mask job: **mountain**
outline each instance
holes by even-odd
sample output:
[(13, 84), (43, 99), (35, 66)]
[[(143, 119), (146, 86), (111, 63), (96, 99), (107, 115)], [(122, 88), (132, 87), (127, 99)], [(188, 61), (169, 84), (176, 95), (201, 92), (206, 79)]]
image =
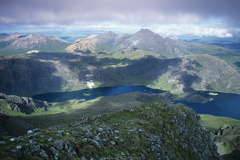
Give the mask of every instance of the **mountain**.
[(22, 36), (23, 37), (25, 36), (23, 35), (22, 35), (16, 32), (17, 33), (14, 33), (9, 36), (5, 39), (3, 40), (7, 42), (9, 41), (12, 41)]
[(27, 51), (32, 50), (51, 51), (64, 51), (64, 47), (65, 49), (68, 45), (69, 44), (65, 41), (56, 37), (52, 36), (45, 36), (41, 34), (34, 33), (29, 35), (22, 35), (18, 33), (15, 33), (9, 36), (4, 39), (0, 40), (0, 54), (3, 55), (8, 55), (15, 54), (24, 53)]
[(137, 49), (157, 53), (163, 56), (168, 57), (177, 57), (185, 55), (194, 54), (216, 54), (224, 52), (225, 53), (232, 52), (228, 50), (220, 47), (214, 46), (187, 42), (180, 40), (164, 37), (151, 31), (147, 29), (142, 29), (136, 33), (132, 35), (124, 35), (120, 36), (112, 32), (105, 33), (100, 35), (89, 38), (83, 39), (79, 39), (65, 49), (71, 52), (85, 52), (86, 50), (92, 53), (106, 52), (109, 53), (116, 52), (120, 52), (128, 50), (135, 50)]
[(0, 34), (0, 39), (3, 39), (8, 37), (9, 35), (5, 33), (1, 33), (3, 34)]
[(150, 103), (122, 110), (116, 113), (95, 116), (85, 117), (71, 124), (58, 126), (53, 126), (43, 130), (37, 129), (29, 130), (27, 135), (16, 137), (12, 137), (2, 138), (0, 142), (0, 158), (3, 159), (75, 159), (181, 159), (179, 160), (190, 159), (194, 160), (201, 159), (220, 159), (217, 152), (217, 148), (208, 132), (203, 129), (199, 122), (200, 117), (192, 110), (179, 104), (163, 103)]
[(96, 51), (102, 52), (107, 51), (116, 50), (114, 43), (118, 40), (119, 36), (116, 34), (110, 31), (110, 32), (98, 35), (98, 36), (95, 35), (87, 37), (86, 39), (79, 39), (74, 42), (75, 43), (66, 48), (67, 51), (74, 52), (80, 52), (87, 53), (85, 52), (93, 53)]
[[(35, 33), (25, 36), (21, 35), (12, 40), (14, 41), (6, 47), (13, 49), (11, 48), (20, 49), (32, 49), (36, 47), (38, 47), (40, 48), (42, 44), (46, 44), (48, 43), (52, 45), (57, 44), (66, 43), (65, 41), (53, 36), (45, 36), (41, 34), (37, 34)], [(11, 35), (9, 38), (11, 37), (12, 39)]]
[(174, 57), (183, 55), (188, 53), (187, 47), (185, 43), (181, 41), (177, 41), (167, 38), (165, 38), (158, 34), (156, 34), (151, 31), (147, 29), (142, 29), (130, 37), (126, 39), (121, 43), (120, 48), (124, 50), (129, 49), (139, 49), (141, 50), (148, 51), (161, 54), (162, 55), (169, 57)]
[[(240, 75), (235, 69), (230, 66), (224, 61), (217, 58), (213, 56), (207, 55), (189, 55), (179, 58), (175, 58), (175, 62), (174, 66), (168, 66), (167, 71), (159, 76), (159, 78), (150, 83), (150, 86), (177, 92), (188, 92), (192, 90), (208, 90), (224, 92), (228, 92), (239, 93), (240, 86), (238, 82), (240, 79)], [(160, 67), (158, 67), (161, 71)], [(157, 68), (156, 71), (157, 73)]]
[[(105, 55), (102, 57), (76, 55), (68, 53), (42, 53), (32, 55), (32, 58), (20, 57), (0, 57), (0, 92), (8, 94), (13, 94), (23, 96), (32, 96), (36, 94), (49, 92), (77, 90), (85, 88), (88, 88), (88, 83), (93, 83), (94, 87), (105, 87), (121, 85), (144, 85), (153, 88), (167, 90), (177, 94), (194, 92), (194, 90), (208, 90), (224, 92), (240, 93), (240, 74), (225, 62), (213, 56), (207, 55), (190, 55), (177, 58), (163, 59), (151, 56), (145, 56), (139, 59), (131, 59), (125, 58), (121, 59), (115, 58), (119, 55), (128, 57), (135, 53), (132, 52), (129, 52), (110, 55)], [(141, 53), (136, 52), (136, 56)], [(91, 75), (91, 80), (89, 80), (89, 75)]]

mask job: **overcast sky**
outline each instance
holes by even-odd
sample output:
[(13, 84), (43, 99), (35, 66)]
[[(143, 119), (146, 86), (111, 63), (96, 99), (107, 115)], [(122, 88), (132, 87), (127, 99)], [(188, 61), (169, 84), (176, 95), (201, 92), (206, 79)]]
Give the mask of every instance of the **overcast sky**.
[(240, 0), (0, 0), (0, 26), (1, 30), (20, 29), (22, 30), (31, 28), (32, 30), (53, 28), (75, 29), (79, 29), (83, 28), (88, 29), (95, 28), (124, 29), (128, 28), (131, 30), (148, 27), (160, 32), (167, 32), (180, 30), (179, 32), (183, 31), (187, 28), (190, 28), (191, 32), (198, 34), (198, 33), (209, 32), (208, 34), (218, 34), (218, 32), (224, 36), (230, 36), (228, 33), (229, 29), (236, 29), (240, 28)]

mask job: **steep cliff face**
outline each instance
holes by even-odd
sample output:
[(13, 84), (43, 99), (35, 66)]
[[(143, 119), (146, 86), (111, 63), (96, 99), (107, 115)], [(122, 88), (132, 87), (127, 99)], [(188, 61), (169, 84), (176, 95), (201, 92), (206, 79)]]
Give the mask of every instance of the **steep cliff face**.
[(209, 133), (202, 128), (199, 122), (200, 117), (191, 110), (181, 105), (175, 105), (168, 103), (150, 103), (123, 110), (119, 112), (111, 114), (92, 117), (86, 117), (72, 124), (61, 126), (54, 126), (44, 130), (37, 129), (28, 131), (28, 135), (19, 137), (14, 137), (6, 139), (2, 138), (0, 142), (0, 158), (28, 158), (32, 159), (38, 157), (42, 159), (103, 159), (178, 159), (182, 160), (189, 159), (195, 160), (215, 159), (219, 159), (216, 147)]

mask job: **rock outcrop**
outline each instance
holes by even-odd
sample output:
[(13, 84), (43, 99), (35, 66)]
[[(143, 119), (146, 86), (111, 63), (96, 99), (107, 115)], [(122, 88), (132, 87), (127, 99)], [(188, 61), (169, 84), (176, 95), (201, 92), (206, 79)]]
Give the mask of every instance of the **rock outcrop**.
[(42, 101), (34, 99), (27, 97), (21, 97), (13, 95), (8, 95), (1, 93), (0, 94), (0, 100), (3, 100), (7, 105), (10, 110), (15, 110), (15, 111), (27, 114), (29, 114), (33, 113), (35, 109), (39, 108), (43, 108), (45, 111), (51, 105), (46, 102), (47, 101)]
[(240, 156), (240, 126), (223, 125), (223, 126), (216, 130), (211, 132), (215, 142), (218, 146), (218, 152), (219, 152), (221, 156), (222, 154), (224, 159), (238, 160)]
[(193, 111), (179, 104), (175, 105), (168, 103), (150, 103), (130, 108), (124, 109), (116, 113), (105, 115), (100, 115), (92, 117), (84, 117), (80, 120), (72, 124), (68, 124), (60, 126), (53, 126), (44, 130), (35, 129), (29, 130), (25, 136), (5, 138), (1, 138), (0, 143), (0, 158), (19, 159), (23, 158), (28, 159), (40, 158), (41, 159), (103, 159), (156, 159), (163, 160), (176, 159), (183, 160), (187, 159), (196, 160), (216, 160), (220, 158), (217, 152), (217, 148), (214, 143), (209, 133), (205, 131), (199, 122), (200, 117)]

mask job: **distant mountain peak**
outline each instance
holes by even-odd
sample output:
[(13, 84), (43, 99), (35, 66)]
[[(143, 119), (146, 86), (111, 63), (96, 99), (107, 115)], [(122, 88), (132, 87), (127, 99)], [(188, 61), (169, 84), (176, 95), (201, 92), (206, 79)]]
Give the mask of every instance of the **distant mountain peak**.
[(16, 39), (22, 36), (24, 36), (16, 32), (12, 34), (6, 38), (4, 39), (7, 41), (15, 40)]
[(141, 37), (144, 38), (142, 37), (148, 38), (153, 37), (157, 38), (156, 37), (160, 39), (164, 38), (164, 37), (160, 35), (155, 33), (152, 31), (148, 29), (142, 29), (140, 30), (133, 35), (136, 37)]
[(156, 34), (154, 32), (148, 29), (142, 29), (140, 30), (136, 33), (147, 34)]
[(39, 33), (32, 33), (28, 36), (45, 36)]
[(110, 34), (116, 34), (114, 32), (110, 31), (106, 33)]
[(20, 36), (22, 35), (17, 32), (14, 33), (9, 36)]
[(28, 35), (27, 38), (42, 38), (40, 37), (44, 38), (47, 38), (47, 36), (45, 36), (39, 33), (32, 33)]
[[(91, 34), (93, 35), (89, 35), (86, 39), (92, 39), (98, 36), (97, 34)], [(82, 38), (81, 37), (81, 39), (82, 39)], [(79, 42), (79, 39), (78, 40)]]
[(119, 36), (117, 34), (111, 31), (108, 32), (100, 35), (108, 36), (115, 37)]
[(3, 34), (0, 34), (0, 39), (4, 39), (8, 37), (9, 35), (5, 33), (1, 33)]
[(2, 36), (9, 36), (9, 35), (5, 33), (1, 33), (3, 34), (0, 34)]
[(15, 50), (19, 52), (23, 52), (31, 50), (39, 50), (54, 51), (59, 49), (57, 48), (61, 48), (61, 52), (67, 45), (68, 47), (68, 43), (65, 41), (57, 37), (53, 36), (46, 36), (42, 34), (38, 33), (34, 33), (27, 35), (22, 35), (18, 33), (15, 33), (4, 39), (2, 41), (7, 45), (3, 46), (8, 50)]
[(46, 36), (42, 34), (38, 33), (31, 33), (33, 34), (29, 34), (26, 38), (31, 39), (33, 39), (41, 41), (45, 40), (46, 42), (48, 40), (62, 42), (67, 43), (67, 42), (55, 36)]
[(118, 38), (120, 36), (115, 33), (111, 31), (108, 32), (104, 33), (97, 36), (96, 38), (101, 41), (109, 40), (108, 41), (110, 40), (114, 40)]

